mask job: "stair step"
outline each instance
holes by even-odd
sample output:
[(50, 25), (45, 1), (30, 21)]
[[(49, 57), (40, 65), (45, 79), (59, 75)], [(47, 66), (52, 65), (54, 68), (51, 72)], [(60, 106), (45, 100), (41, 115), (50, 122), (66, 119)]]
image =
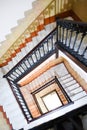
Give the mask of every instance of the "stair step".
[(55, 22), (50, 24), (49, 24), (45, 26), (45, 29), (48, 35), (56, 26), (56, 23)]
[(10, 130), (10, 127), (6, 120), (3, 116), (3, 114), (4, 113), (0, 112), (0, 130)]
[(6, 101), (2, 104), (5, 106), (9, 106), (10, 104), (12, 104), (10, 105), (15, 104), (13, 103), (17, 101), (13, 98), (11, 97), (10, 96), (8, 100), (8, 98), (4, 100)]
[(63, 77), (59, 77), (59, 80), (64, 80), (71, 77), (71, 75), (69, 74), (65, 75)]
[(61, 82), (64, 88), (66, 88), (76, 83), (76, 80), (73, 80), (65, 84)]
[[(11, 112), (7, 112), (7, 117), (10, 117), (10, 119), (16, 119), (21, 120), (19, 119), (24, 119), (23, 113), (20, 111), (16, 112), (12, 111)], [(17, 109), (14, 110), (17, 111)]]
[(42, 30), (38, 32), (38, 36), (40, 40), (41, 42), (43, 38), (44, 39), (47, 35), (45, 34), (47, 34), (45, 29)]
[(64, 64), (62, 63), (60, 64), (59, 64), (55, 67), (54, 68), (55, 71), (59, 78), (63, 77), (64, 76), (69, 74)]
[(61, 83), (66, 84), (74, 80), (73, 77), (68, 77), (70, 78), (65, 79), (59, 82), (63, 82)]
[[(27, 53), (28, 55), (28, 51), (29, 53), (32, 48), (33, 50), (33, 46), (34, 48), (39, 42), (43, 40), (43, 38), (44, 38), (55, 28), (56, 24), (55, 22), (53, 23), (52, 23), (48, 25), (46, 25), (45, 29), (38, 32), (38, 35), (32, 38), (32, 42), (27, 43), (27, 45), (23, 48), (22, 48), (20, 52), (18, 52), (14, 58), (13, 58), (11, 62), (10, 61), (8, 66), (7, 64), (8, 68), (6, 71), (6, 74), (11, 68), (15, 67), (13, 66), (16, 65)], [(31, 45), (31, 43), (32, 43), (32, 44)], [(29, 44), (29, 45), (28, 46), (28, 44)], [(29, 47), (26, 47), (27, 46)]]
[(84, 91), (83, 91), (79, 93), (70, 97), (72, 101), (75, 101), (80, 99), (81, 98), (82, 98), (87, 95), (87, 93)]
[(83, 91), (84, 90), (80, 87), (77, 88), (71, 91), (68, 91), (68, 95), (71, 96), (75, 95)]
[(8, 95), (2, 94), (4, 95), (0, 97), (1, 100), (4, 105), (5, 103), (6, 102), (10, 100), (10, 98), (12, 98), (11, 101), (13, 99), (14, 101), (14, 97), (10, 97), (14, 95), (12, 94)]
[(77, 88), (79, 88), (79, 84), (77, 83), (74, 84), (66, 88), (65, 89), (69, 91), (71, 91)]
[(26, 122), (25, 119), (21, 119), (20, 117), (20, 119), (16, 117), (17, 118), (11, 118), (12, 125), (14, 129), (18, 130), (20, 128), (25, 128), (23, 127), (28, 124)]
[(15, 109), (19, 109), (19, 104), (18, 106), (17, 102), (15, 102), (11, 105), (13, 106), (9, 105), (5, 107), (5, 104), (3, 107), (4, 111), (7, 111), (5, 112), (9, 111), (7, 112), (15, 111)]

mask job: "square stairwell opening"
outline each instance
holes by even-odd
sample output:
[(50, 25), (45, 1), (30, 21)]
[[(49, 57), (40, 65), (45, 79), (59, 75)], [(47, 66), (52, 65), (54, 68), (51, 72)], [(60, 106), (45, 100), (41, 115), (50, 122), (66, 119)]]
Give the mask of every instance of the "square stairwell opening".
[(55, 90), (42, 97), (42, 100), (44, 104), (45, 105), (47, 110), (50, 111), (63, 105), (62, 104), (62, 103), (56, 91)]
[(72, 102), (68, 95), (67, 94), (58, 80), (56, 76), (53, 78), (53, 79), (46, 83), (38, 89), (31, 93), (32, 94), (37, 105), (42, 115), (43, 114), (44, 114), (56, 109), (61, 108), (66, 105), (70, 104)]

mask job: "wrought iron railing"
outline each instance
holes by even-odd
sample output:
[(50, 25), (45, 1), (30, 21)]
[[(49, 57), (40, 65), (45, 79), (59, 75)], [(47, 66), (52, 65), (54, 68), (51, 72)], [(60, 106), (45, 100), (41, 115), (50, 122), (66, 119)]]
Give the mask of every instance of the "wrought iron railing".
[[(73, 4), (72, 0), (52, 0), (50, 3), (48, 2), (46, 2), (50, 4), (46, 5), (48, 6), (44, 9), (43, 7), (44, 11), (43, 9), (42, 12), (36, 17), (34, 21), (31, 22), (31, 24), (29, 24), (25, 30), (14, 42), (7, 51), (0, 59), (0, 66), (2, 67), (8, 64), (8, 62), (10, 62), (14, 56), (16, 56), (17, 53), (29, 43), (29, 50), (30, 52), (31, 45), (30, 41), (32, 41), (32, 38), (36, 36), (37, 35), (39, 34), (37, 33), (46, 27), (44, 26), (50, 23), (55, 22), (55, 16), (58, 14), (62, 13), (62, 12), (70, 10), (72, 6), (72, 2)], [(23, 30), (22, 28), (21, 30)], [(17, 38), (17, 35), (16, 36)], [(36, 43), (35, 44), (36, 46)]]
[(34, 48), (18, 63), (15, 67), (8, 72), (5, 76), (6, 77), (10, 80), (16, 82), (17, 82), (27, 74), (30, 72), (36, 67), (40, 64), (55, 52), (56, 35), (56, 29), (54, 29), (49, 35)]
[(58, 46), (62, 48), (67, 52), (70, 54), (79, 61), (85, 66), (87, 67), (87, 23), (78, 22), (69, 20), (58, 19), (57, 22), (57, 40)]
[(21, 92), (19, 88), (19, 85), (16, 83), (15, 83), (12, 81), (8, 79), (7, 79), (9, 83), (9, 84), (11, 87), (14, 94), (19, 105), (22, 110), (23, 114), (24, 114), (27, 121), (28, 122), (30, 122), (32, 120), (32, 116), (26, 103), (23, 96), (22, 96)]
[(55, 53), (55, 48), (56, 50), (55, 46), (56, 40), (56, 29), (55, 29), (44, 39), (43, 40), (43, 41), (38, 44), (35, 48), (30, 51), (31, 52), (27, 54), (16, 66), (7, 73), (4, 77), (7, 78), (8, 81), (15, 96), (17, 100), (20, 107), (21, 107), (22, 111), (26, 118), (28, 122), (32, 120), (32, 116), (28, 108), (23, 96), (22, 95), (21, 90), (20, 92), (19, 85), (16, 83), (27, 74), (30, 72), (36, 67), (44, 61), (49, 57)]
[[(39, 31), (43, 30), (45, 28), (45, 24), (46, 25), (55, 21), (56, 9), (56, 0), (52, 0), (46, 8), (36, 17), (34, 21), (32, 21), (32, 22), (25, 30), (20, 36), (12, 45), (5, 54), (2, 58), (2, 59), (0, 59), (0, 63), (2, 60), (3, 59), (6, 59), (2, 62), (4, 63), (5, 60), (6, 64), (5, 65), (7, 64), (10, 59), (11, 61), (13, 57), (12, 55), (16, 55), (19, 51), (16, 50), (20, 50), (20, 52), (22, 48), (23, 48), (29, 43), (29, 51), (30, 51), (32, 46), (31, 44), (33, 43), (30, 43), (31, 42), (33, 37), (37, 36)], [(37, 45), (37, 41), (36, 44), (34, 41), (35, 46)], [(9, 60), (7, 62), (6, 61), (8, 58)]]
[(7, 78), (13, 92), (27, 120), (27, 121), (31, 121), (32, 120), (32, 116), (28, 108), (23, 96), (22, 95), (18, 85), (17, 82), (21, 79), (27, 74), (32, 71), (32, 70), (43, 62), (49, 57), (55, 53), (56, 53), (56, 44), (60, 47), (64, 49), (66, 52), (70, 54), (74, 57), (79, 61), (82, 62), (86, 67), (87, 65), (87, 26), (86, 22), (85, 24), (73, 21), (68, 20), (64, 20), (58, 19), (57, 22), (57, 28), (56, 28), (46, 37), (34, 48), (22, 59), (19, 63), (4, 76), (5, 77)]

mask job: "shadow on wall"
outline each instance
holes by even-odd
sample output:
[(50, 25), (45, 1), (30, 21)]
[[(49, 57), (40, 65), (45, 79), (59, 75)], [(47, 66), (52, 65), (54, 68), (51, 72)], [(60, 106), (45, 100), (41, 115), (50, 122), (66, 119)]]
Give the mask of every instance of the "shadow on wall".
[(84, 115), (82, 119), (84, 130), (87, 130), (87, 115)]
[(87, 0), (74, 0), (73, 7), (72, 6), (73, 10), (82, 21), (87, 22)]

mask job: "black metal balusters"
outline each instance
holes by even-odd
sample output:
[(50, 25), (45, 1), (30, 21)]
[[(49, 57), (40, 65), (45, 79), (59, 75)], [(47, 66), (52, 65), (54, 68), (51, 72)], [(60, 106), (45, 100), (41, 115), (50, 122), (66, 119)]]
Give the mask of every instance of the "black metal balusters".
[(28, 107), (27, 106), (26, 101), (25, 103), (24, 97), (23, 97), (19, 88), (18, 81), (31, 71), (45, 60), (54, 53), (55, 53), (55, 47), (56, 39), (55, 41), (56, 33), (56, 29), (54, 29), (46, 38), (33, 49), (32, 49), (30, 53), (25, 56), (16, 66), (7, 73), (4, 77), (6, 77), (8, 81), (15, 96), (20, 107), (21, 108), (24, 115), (28, 122), (29, 122), (33, 119)]
[[(68, 52), (70, 54), (84, 65), (87, 67), (87, 23), (78, 22), (69, 20), (58, 19), (57, 22), (57, 32), (58, 36), (57, 41), (58, 46), (62, 48)], [(85, 42), (84, 39), (84, 38), (86, 38)], [(62, 35), (61, 33), (62, 31)]]
[(54, 40), (54, 38), (56, 35), (56, 30), (55, 30), (51, 32), (50, 35), (47, 36), (46, 39), (45, 39), (32, 50), (31, 51), (31, 52), (24, 57), (13, 69), (6, 74), (6, 76), (9, 80), (11, 79), (13, 81), (17, 82), (23, 77), (31, 71), (37, 66), (45, 60), (47, 59), (45, 58), (47, 58), (55, 52), (54, 49), (55, 51), (55, 46), (56, 40)]
[[(62, 48), (68, 53), (70, 54), (75, 58), (81, 62), (86, 66), (87, 66), (87, 39), (86, 40), (86, 42), (84, 42), (85, 37), (86, 39), (87, 37), (87, 26), (86, 22), (85, 24), (73, 21), (68, 20), (64, 20), (58, 19), (57, 22), (57, 28), (56, 28), (46, 37), (35, 47), (21, 60), (18, 64), (7, 73), (4, 77), (6, 77), (7, 78), (9, 82), (13, 92), (27, 120), (27, 121), (31, 121), (32, 120), (32, 116), (31, 115), (24, 99), (20, 91), (19, 87), (17, 83), (19, 81), (26, 75), (43, 62), (49, 57), (55, 53), (56, 51), (56, 45), (57, 45)], [(79, 39), (79, 35), (81, 36)], [(58, 51), (57, 52), (58, 54)]]
[(23, 114), (24, 114), (27, 121), (30, 122), (32, 120), (32, 116), (30, 112), (24, 99), (19, 88), (18, 84), (17, 84), (12, 81), (7, 79), (15, 96), (18, 103), (22, 110)]

